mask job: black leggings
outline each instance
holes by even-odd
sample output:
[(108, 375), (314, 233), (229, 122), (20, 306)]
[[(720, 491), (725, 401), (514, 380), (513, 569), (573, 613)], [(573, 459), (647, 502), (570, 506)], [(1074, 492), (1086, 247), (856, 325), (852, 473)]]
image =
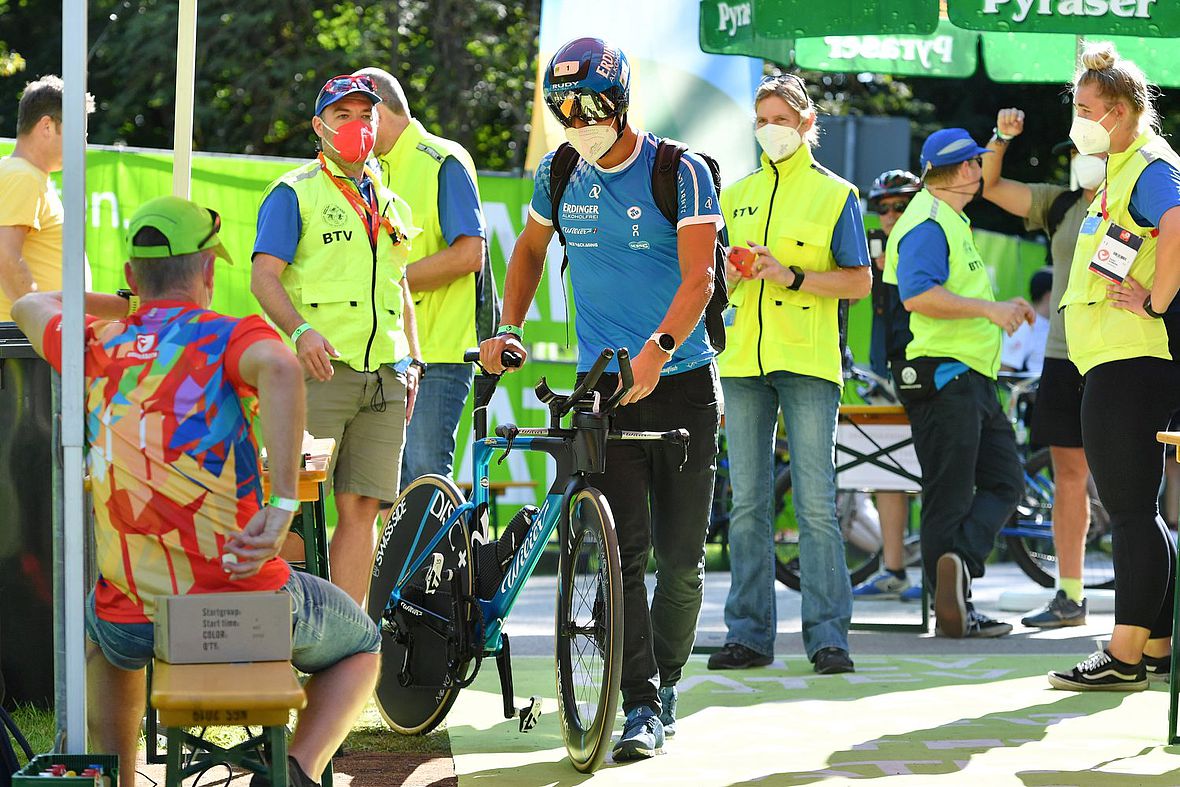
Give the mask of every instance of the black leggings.
[(1180, 410), (1180, 363), (1156, 358), (1143, 357), (1104, 363), (1086, 373), (1082, 407), (1082, 433), (1085, 452), (1101, 501), (1111, 516), (1116, 584), (1115, 623), (1149, 628), (1152, 638), (1169, 637), (1172, 631), (1173, 597), (1175, 590), (1176, 548), (1158, 511), (1158, 496), (1163, 472), (1164, 448), (1156, 439), (1157, 431), (1166, 430), (1173, 415)]

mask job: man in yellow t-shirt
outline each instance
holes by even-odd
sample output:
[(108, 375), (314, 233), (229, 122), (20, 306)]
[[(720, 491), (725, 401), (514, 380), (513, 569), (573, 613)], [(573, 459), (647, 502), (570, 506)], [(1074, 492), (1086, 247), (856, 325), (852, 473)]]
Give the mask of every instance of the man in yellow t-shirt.
[[(18, 107), (17, 140), (11, 156), (0, 159), (0, 192), (5, 196), (0, 202), (0, 322), (11, 321), (10, 310), (15, 300), (31, 291), (54, 291), (62, 289), (62, 232), (64, 212), (60, 199), (50, 180), (50, 173), (62, 169), (62, 79), (50, 74), (26, 85)], [(88, 96), (88, 111), (93, 111), (93, 100)]]

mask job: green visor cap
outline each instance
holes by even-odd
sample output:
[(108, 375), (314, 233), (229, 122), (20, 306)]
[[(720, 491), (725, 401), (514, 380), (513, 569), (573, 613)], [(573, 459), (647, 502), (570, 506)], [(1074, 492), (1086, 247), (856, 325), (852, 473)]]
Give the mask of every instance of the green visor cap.
[(220, 216), (215, 211), (200, 206), (189, 200), (174, 196), (163, 196), (151, 200), (140, 207), (131, 218), (125, 237), (129, 257), (137, 259), (154, 259), (180, 256), (208, 250), (232, 263), (232, 259), (222, 244), (218, 235), (221, 225)]

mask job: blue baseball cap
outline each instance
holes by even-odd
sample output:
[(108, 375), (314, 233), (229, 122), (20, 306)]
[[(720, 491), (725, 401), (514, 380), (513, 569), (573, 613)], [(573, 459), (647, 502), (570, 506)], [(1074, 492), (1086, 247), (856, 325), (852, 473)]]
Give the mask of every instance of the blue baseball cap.
[(984, 147), (979, 146), (967, 131), (961, 128), (947, 128), (932, 133), (924, 142), (920, 157), (920, 164), (923, 175), (931, 168), (960, 163), (991, 151)]
[(376, 85), (369, 76), (340, 75), (327, 80), (317, 97), (314, 114), (318, 116), (328, 107), (340, 100), (353, 95), (360, 95), (369, 99), (374, 105), (382, 101), (376, 92)]

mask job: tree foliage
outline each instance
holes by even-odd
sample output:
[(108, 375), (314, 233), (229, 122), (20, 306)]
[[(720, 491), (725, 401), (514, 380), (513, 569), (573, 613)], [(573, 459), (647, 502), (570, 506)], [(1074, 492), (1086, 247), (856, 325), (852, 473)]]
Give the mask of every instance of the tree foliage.
[[(513, 170), (523, 166), (534, 87), (540, 0), (497, 2), (493, 0), (383, 0), (379, 2), (317, 2), (313, 0), (272, 0), (257, 4), (232, 0), (200, 0), (196, 52), (194, 146), (196, 150), (304, 157), (314, 149), (310, 122), (317, 91), (327, 78), (373, 64), (387, 69), (401, 80), (412, 112), (431, 130), (465, 144), (482, 170)], [(175, 98), (177, 3), (173, 0), (91, 0), (89, 85), (100, 106), (89, 125), (89, 140), (98, 143), (171, 148)], [(0, 0), (8, 43), (19, 50), (27, 64), (24, 73), (4, 79), (5, 47), (0, 43), (0, 134), (14, 132), (16, 99), (25, 82), (42, 73), (61, 73), (60, 14), (48, 13), (53, 0)], [(36, 37), (14, 36), (8, 30), (38, 30)]]

